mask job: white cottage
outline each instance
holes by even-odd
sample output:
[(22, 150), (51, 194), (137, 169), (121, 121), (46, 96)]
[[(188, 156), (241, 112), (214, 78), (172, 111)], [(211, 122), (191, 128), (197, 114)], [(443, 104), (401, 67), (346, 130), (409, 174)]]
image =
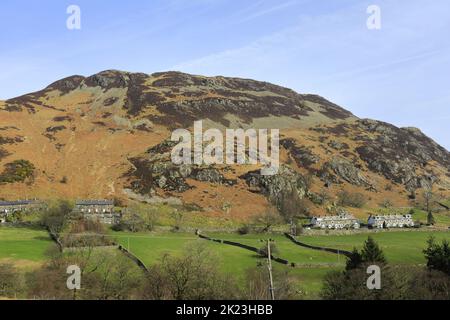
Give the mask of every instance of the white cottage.
[(358, 220), (353, 216), (347, 213), (343, 213), (336, 216), (332, 216), (314, 217), (311, 220), (311, 226), (322, 229), (347, 229), (351, 228), (356, 229), (360, 228), (360, 224)]
[(76, 202), (73, 212), (82, 214), (85, 218), (90, 219), (97, 220), (105, 224), (115, 224), (119, 222), (121, 217), (120, 213), (114, 211), (114, 202), (111, 200), (80, 200)]
[(0, 223), (6, 223), (7, 217), (17, 212), (25, 212), (40, 211), (44, 209), (46, 204), (41, 201), (37, 200), (19, 200), (15, 201), (0, 201)]
[(371, 215), (368, 219), (368, 226), (371, 228), (376, 228), (380, 229), (387, 228), (395, 228), (414, 227), (414, 222), (410, 213), (405, 215)]

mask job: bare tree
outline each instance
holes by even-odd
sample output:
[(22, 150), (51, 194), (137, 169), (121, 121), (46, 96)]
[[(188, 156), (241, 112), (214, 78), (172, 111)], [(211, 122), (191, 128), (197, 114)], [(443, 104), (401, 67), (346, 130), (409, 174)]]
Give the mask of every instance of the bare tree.
[(275, 225), (282, 222), (282, 218), (276, 209), (272, 207), (269, 207), (265, 212), (260, 215), (259, 215), (254, 218), (254, 223), (257, 225), (261, 225), (262, 227), (260, 231), (265, 233), (270, 232), (271, 228)]
[(197, 243), (186, 247), (185, 252), (182, 256), (178, 256), (164, 255), (160, 264), (153, 266), (148, 276), (148, 280), (144, 288), (143, 297), (147, 299), (205, 300), (218, 299), (230, 299), (238, 297), (238, 290), (232, 277), (222, 274), (218, 269), (218, 261), (219, 257), (210, 252), (205, 245)]
[[(248, 270), (246, 274), (246, 287), (244, 291), (244, 299), (255, 300), (270, 300), (271, 298), (269, 290), (268, 291), (269, 276), (266, 269), (262, 267), (257, 267)], [(294, 288), (294, 284), (287, 270), (281, 270), (275, 269), (273, 275), (275, 298), (278, 300), (283, 300), (294, 299), (296, 295), (296, 292)]]

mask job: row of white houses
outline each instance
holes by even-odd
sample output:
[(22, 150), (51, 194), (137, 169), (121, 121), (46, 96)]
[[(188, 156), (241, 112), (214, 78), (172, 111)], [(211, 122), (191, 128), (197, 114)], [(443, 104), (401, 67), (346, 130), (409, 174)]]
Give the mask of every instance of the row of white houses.
[(26, 200), (8, 201), (0, 201), (0, 223), (6, 223), (7, 217), (17, 212), (39, 211), (45, 209), (45, 204), (41, 201), (34, 199), (30, 200)]
[(346, 213), (344, 213), (334, 216), (313, 217), (311, 220), (311, 226), (322, 229), (347, 229), (351, 228), (356, 229), (360, 228), (360, 224), (356, 218), (351, 215)]
[[(359, 229), (361, 225), (359, 221), (352, 215), (347, 213), (344, 213), (334, 216), (313, 217), (310, 222), (312, 227), (316, 228), (325, 229)], [(395, 228), (414, 227), (414, 222), (410, 213), (405, 215), (370, 215), (368, 219), (367, 224), (369, 228), (381, 229), (388, 228)]]
[[(77, 200), (73, 212), (75, 214), (80, 214), (85, 218), (99, 221), (105, 224), (115, 224), (121, 221), (121, 213), (114, 210), (114, 202), (111, 200)], [(35, 199), (33, 200), (1, 201), (0, 202), (0, 223), (5, 223), (10, 215), (20, 212), (26, 213), (27, 212), (38, 211), (44, 209), (46, 206), (44, 202)]]
[(395, 228), (414, 227), (414, 222), (410, 213), (405, 215), (371, 215), (368, 220), (368, 226), (372, 228), (382, 229), (385, 228)]
[(114, 207), (114, 202), (111, 200), (80, 200), (76, 202), (73, 212), (83, 215), (83, 217), (87, 219), (96, 220), (104, 224), (108, 224), (112, 225), (120, 222), (122, 215), (120, 212), (115, 212)]

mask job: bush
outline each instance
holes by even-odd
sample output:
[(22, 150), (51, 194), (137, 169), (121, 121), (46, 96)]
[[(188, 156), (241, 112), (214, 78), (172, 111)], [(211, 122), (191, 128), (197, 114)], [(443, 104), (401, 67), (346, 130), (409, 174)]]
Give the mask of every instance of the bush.
[(448, 300), (450, 297), (449, 293), (450, 285), (450, 278), (443, 273), (438, 271), (429, 271), (420, 267), (408, 266), (381, 266), (382, 282), (381, 290), (369, 290), (366, 285), (367, 277), (366, 269), (367, 265), (357, 269), (353, 269), (345, 272), (333, 271), (326, 275), (321, 293), (322, 298), (328, 300)]
[[(245, 286), (243, 294), (243, 298), (249, 300), (270, 300), (271, 298), (268, 288), (269, 276), (266, 267), (257, 267), (247, 270), (245, 280)], [(273, 272), (274, 289), (275, 299), (280, 300), (288, 300), (297, 298), (297, 291), (295, 286), (289, 273), (286, 269), (279, 269), (275, 268)]]
[(18, 271), (12, 264), (0, 264), (0, 297), (7, 297), (11, 298), (16, 297), (21, 290), (21, 282), (20, 275)]
[(427, 262), (427, 267), (432, 270), (437, 270), (445, 273), (450, 276), (450, 246), (448, 240), (443, 240), (442, 244), (438, 244), (432, 236), (427, 242), (428, 246), (427, 249), (423, 251), (425, 255)]
[(105, 246), (113, 244), (111, 240), (108, 236), (104, 227), (100, 222), (90, 219), (79, 219), (70, 223), (70, 229), (68, 233), (61, 237), (61, 241), (65, 247), (84, 247)]
[(353, 193), (343, 190), (342, 191), (338, 193), (338, 204), (339, 206), (348, 207), (361, 208), (365, 205), (366, 201), (365, 197), (363, 194), (359, 193)]
[(380, 207), (385, 208), (392, 208), (394, 205), (392, 201), (388, 199), (383, 200), (380, 204)]
[(0, 175), (0, 183), (7, 183), (24, 182), (28, 179), (32, 179), (34, 177), (35, 167), (30, 161), (26, 160), (17, 160), (12, 162), (5, 165), (5, 170)]
[[(144, 279), (142, 271), (128, 258), (118, 251), (103, 250), (94, 252), (93, 250), (77, 250), (66, 254), (55, 255), (51, 260), (38, 269), (27, 274), (26, 284), (27, 286), (27, 297), (33, 299), (66, 300), (70, 299), (87, 300), (114, 300), (135, 299), (139, 298), (140, 286)], [(67, 289), (66, 283), (68, 275), (66, 273), (67, 265), (76, 265), (80, 267), (82, 271), (82, 289), (75, 292)]]
[(242, 235), (246, 235), (246, 234), (250, 233), (251, 229), (251, 227), (247, 224), (246, 224), (242, 226), (237, 230), (238, 234)]
[(63, 200), (60, 200), (50, 205), (46, 210), (42, 216), (41, 220), (41, 224), (47, 228), (52, 234), (58, 235), (64, 228), (72, 211), (73, 207), (71, 203)]
[[(271, 255), (274, 255), (279, 253), (279, 249), (278, 248), (274, 242), (272, 242), (271, 241), (270, 246)], [(260, 255), (267, 257), (268, 255), (268, 248), (266, 244), (260, 248), (259, 251)]]
[(237, 298), (239, 289), (235, 284), (233, 277), (221, 273), (218, 267), (218, 257), (208, 250), (204, 244), (197, 244), (187, 246), (184, 254), (180, 256), (163, 255), (161, 262), (150, 267), (150, 271), (143, 292), (143, 299), (196, 300), (230, 299)]

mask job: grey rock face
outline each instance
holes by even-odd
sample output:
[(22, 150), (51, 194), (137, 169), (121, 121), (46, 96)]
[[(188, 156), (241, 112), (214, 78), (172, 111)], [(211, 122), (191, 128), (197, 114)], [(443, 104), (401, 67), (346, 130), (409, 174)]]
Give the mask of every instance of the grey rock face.
[(303, 146), (297, 146), (295, 139), (284, 139), (279, 142), (285, 149), (289, 151), (291, 158), (292, 156), (299, 167), (308, 168), (312, 165), (318, 163), (320, 160), (319, 156), (314, 154), (307, 148)]
[(222, 183), (224, 181), (224, 177), (217, 169), (211, 168), (207, 168), (205, 169), (194, 169), (192, 176), (195, 180), (206, 182), (218, 183)]
[[(357, 122), (357, 129), (361, 129), (368, 132), (375, 133), (377, 136), (369, 141), (360, 136), (357, 140), (366, 143), (355, 149), (359, 154), (361, 159), (367, 163), (368, 168), (374, 172), (379, 173), (394, 182), (405, 185), (408, 190), (412, 190), (430, 185), (431, 181), (436, 181), (437, 177), (433, 172), (427, 170), (427, 166), (430, 161), (434, 161), (445, 167), (450, 168), (450, 153), (432, 140), (424, 135), (421, 131), (415, 128), (398, 128), (392, 125), (378, 121), (365, 119)], [(419, 172), (428, 171), (427, 175)]]
[(147, 150), (149, 155), (147, 159), (139, 158), (130, 159), (130, 162), (134, 165), (134, 169), (126, 174), (132, 180), (131, 185), (132, 189), (141, 194), (154, 193), (156, 188), (179, 193), (183, 193), (192, 188), (186, 180), (190, 178), (199, 181), (231, 186), (236, 184), (236, 180), (227, 179), (221, 174), (219, 170), (211, 166), (202, 166), (186, 164), (180, 165), (174, 165), (170, 159), (170, 152), (175, 143), (171, 141), (165, 141)]
[(350, 147), (347, 144), (343, 143), (342, 143), (338, 141), (333, 140), (328, 143), (329, 144), (327, 145), (336, 150), (342, 150), (347, 149)]
[(260, 174), (260, 171), (255, 171), (249, 172), (239, 178), (246, 180), (245, 181), (249, 187), (256, 192), (263, 194), (274, 204), (278, 207), (280, 207), (282, 201), (285, 196), (291, 193), (295, 194), (300, 199), (304, 198), (307, 193), (307, 187), (303, 176), (287, 166), (282, 165), (276, 175), (270, 176), (264, 176)]
[(363, 186), (367, 187), (371, 186), (371, 184), (366, 177), (362, 174), (360, 170), (356, 167), (349, 161), (341, 157), (333, 157), (330, 161), (325, 164), (319, 174), (323, 181), (328, 182), (328, 183), (333, 182), (335, 183), (340, 181), (337, 177), (357, 186)]

